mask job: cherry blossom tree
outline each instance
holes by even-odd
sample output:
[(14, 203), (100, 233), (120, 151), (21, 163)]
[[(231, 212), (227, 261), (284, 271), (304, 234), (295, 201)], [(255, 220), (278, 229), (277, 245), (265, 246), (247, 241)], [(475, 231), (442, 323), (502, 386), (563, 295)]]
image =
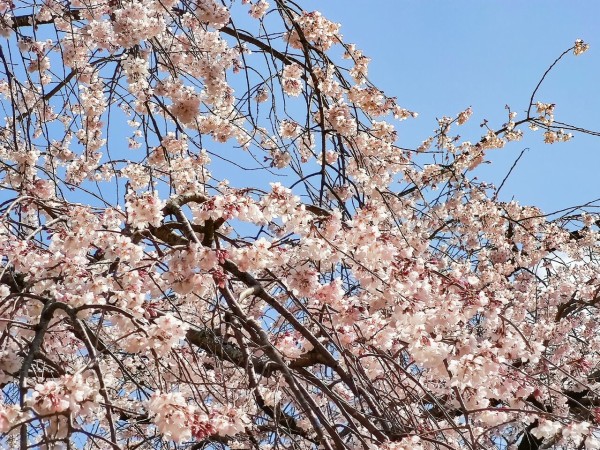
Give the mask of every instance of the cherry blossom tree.
[[(0, 443), (4, 448), (81, 449), (367, 449), (600, 448), (600, 359), (598, 219), (590, 205), (549, 218), (537, 208), (499, 200), (499, 188), (475, 180), (472, 173), (491, 151), (536, 131), (547, 144), (565, 140), (583, 129), (555, 120), (555, 105), (538, 98), (538, 83), (524, 112), (509, 110), (506, 124), (483, 124), (483, 136), (457, 137), (457, 129), (471, 118), (470, 108), (439, 120), (435, 132), (417, 148), (401, 147), (396, 134), (397, 122), (417, 116), (370, 83), (367, 75), (369, 58), (342, 38), (339, 25), (288, 0), (245, 0), (224, 4), (211, 0), (46, 0), (42, 2), (0, 0), (0, 102), (3, 112), (0, 131), (0, 386)], [(588, 49), (580, 39), (550, 66)]]

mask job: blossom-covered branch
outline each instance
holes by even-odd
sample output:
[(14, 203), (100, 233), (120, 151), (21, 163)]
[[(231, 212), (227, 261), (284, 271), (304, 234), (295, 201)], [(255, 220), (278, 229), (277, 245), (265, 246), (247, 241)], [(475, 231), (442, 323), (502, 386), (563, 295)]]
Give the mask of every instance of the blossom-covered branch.
[(600, 448), (598, 307), (600, 303), (599, 220), (592, 203), (550, 218), (537, 208), (499, 200), (499, 188), (478, 181), (472, 174), (491, 152), (540, 129), (540, 143), (568, 142), (573, 133), (598, 134), (554, 118), (560, 107), (538, 97), (539, 88), (558, 63), (589, 48), (580, 39), (553, 62), (525, 102), (525, 117), (508, 108), (506, 124), (482, 123), (483, 134), (464, 141), (455, 131), (473, 117), (471, 107), (438, 121), (435, 131), (415, 148), (399, 144), (397, 123), (418, 116), (369, 82), (369, 59), (356, 45), (344, 42), (340, 25), (291, 1), (144, 0), (0, 2), (0, 103), (5, 113), (0, 125), (0, 311), (0, 446), (8, 448), (169, 449), (231, 448), (362, 449)]

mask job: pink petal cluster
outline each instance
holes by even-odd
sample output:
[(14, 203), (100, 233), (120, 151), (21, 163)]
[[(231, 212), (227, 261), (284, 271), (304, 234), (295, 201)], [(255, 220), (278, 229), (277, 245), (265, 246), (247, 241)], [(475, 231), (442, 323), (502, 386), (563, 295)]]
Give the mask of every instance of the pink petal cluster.
[[(592, 203), (552, 217), (535, 207), (503, 200), (501, 189), (479, 180), (474, 172), (492, 151), (508, 147), (536, 129), (547, 144), (563, 142), (587, 130), (561, 121), (556, 104), (538, 100), (536, 87), (525, 116), (506, 107), (506, 123), (472, 128), (468, 123), (478, 113), (471, 108), (435, 120), (433, 132), (413, 145), (402, 135), (399, 121), (418, 116), (368, 81), (369, 58), (354, 45), (343, 42), (339, 24), (285, 1), (143, 0), (0, 2), (0, 105), (5, 113), (0, 121), (0, 383), (0, 445), (9, 448), (93, 448), (130, 449), (183, 448), (405, 449), (472, 448), (600, 448), (600, 328), (597, 320), (600, 304), (600, 216)], [(589, 46), (579, 39), (560, 58), (584, 53)]]

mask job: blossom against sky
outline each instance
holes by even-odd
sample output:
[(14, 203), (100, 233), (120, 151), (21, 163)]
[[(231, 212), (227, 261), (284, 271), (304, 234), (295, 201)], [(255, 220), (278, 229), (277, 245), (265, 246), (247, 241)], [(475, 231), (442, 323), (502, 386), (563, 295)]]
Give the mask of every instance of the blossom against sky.
[[(595, 105), (600, 96), (600, 85), (596, 82), (600, 68), (600, 30), (597, 26), (600, 4), (592, 1), (571, 2), (465, 1), (439, 1), (411, 2), (399, 0), (381, 0), (369, 3), (334, 0), (326, 2), (312, 0), (301, 3), (307, 9), (319, 9), (327, 17), (342, 24), (341, 32), (347, 42), (354, 42), (372, 61), (369, 67), (369, 78), (389, 95), (398, 97), (399, 104), (420, 114), (418, 119), (406, 122), (399, 127), (399, 145), (415, 147), (436, 128), (435, 119), (444, 115), (453, 116), (472, 105), (473, 116), (462, 137), (473, 142), (484, 132), (477, 126), (487, 119), (491, 128), (498, 129), (507, 121), (506, 104), (518, 113), (517, 119), (523, 118), (532, 92), (545, 71), (559, 55), (580, 37), (590, 44), (590, 51), (579, 57), (568, 55), (551, 72), (538, 92), (536, 100), (556, 104), (556, 119), (600, 132), (600, 113)], [(502, 190), (503, 199), (515, 198), (524, 204), (534, 204), (549, 212), (600, 198), (600, 177), (596, 174), (600, 161), (600, 142), (597, 137), (577, 134), (572, 142), (543, 145), (541, 133), (525, 133), (525, 140), (487, 154), (494, 164), (482, 166), (479, 178), (499, 184), (523, 149), (528, 148)]]

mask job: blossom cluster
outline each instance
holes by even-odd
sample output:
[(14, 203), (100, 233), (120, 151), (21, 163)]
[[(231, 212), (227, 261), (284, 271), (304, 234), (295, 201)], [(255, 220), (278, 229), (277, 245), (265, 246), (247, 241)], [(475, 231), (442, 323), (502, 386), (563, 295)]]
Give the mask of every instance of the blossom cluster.
[[(15, 57), (0, 70), (0, 103), (8, 113), (0, 127), (0, 378), (5, 398), (0, 404), (0, 443), (9, 445), (27, 439), (30, 447), (148, 448), (197, 447), (217, 442), (232, 448), (355, 448), (384, 449), (489, 448), (539, 440), (544, 447), (600, 449), (600, 399), (597, 394), (600, 338), (596, 317), (600, 303), (598, 249), (600, 220), (591, 208), (552, 220), (537, 208), (499, 199), (497, 188), (477, 180), (471, 172), (484, 162), (487, 153), (521, 139), (526, 127), (541, 128), (546, 144), (570, 140), (572, 126), (558, 127), (556, 105), (532, 100), (525, 119), (509, 109), (506, 123), (494, 130), (486, 121), (471, 142), (454, 133), (470, 133), (471, 108), (438, 119), (435, 131), (416, 148), (399, 147), (399, 121), (418, 116), (368, 81), (369, 58), (355, 45), (344, 42), (338, 25), (317, 12), (302, 11), (292, 2), (242, 1), (240, 22), (236, 2), (131, 0), (103, 3), (88, 1), (30, 3), (31, 16), (17, 16), (27, 8), (0, 0), (0, 31)], [(588, 45), (579, 39), (565, 54), (586, 52)], [(51, 40), (39, 27), (53, 28)]]

